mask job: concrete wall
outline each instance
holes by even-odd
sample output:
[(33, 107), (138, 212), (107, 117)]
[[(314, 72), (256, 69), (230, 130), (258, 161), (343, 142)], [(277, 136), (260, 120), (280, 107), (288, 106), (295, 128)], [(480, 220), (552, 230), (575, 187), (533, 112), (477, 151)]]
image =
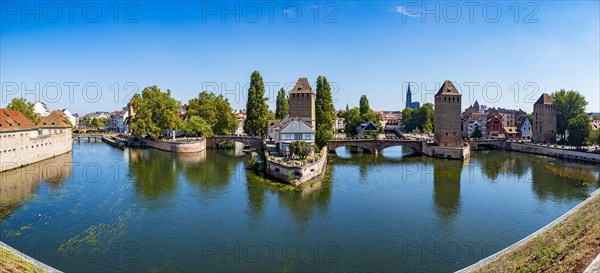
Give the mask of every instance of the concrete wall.
[[(281, 181), (290, 183), (294, 185), (299, 185), (310, 180), (315, 178), (321, 175), (325, 172), (327, 163), (327, 148), (324, 147), (321, 152), (321, 157), (313, 163), (308, 164), (300, 166), (291, 166), (284, 163), (278, 163), (267, 158), (266, 163), (266, 169), (265, 167), (266, 174)], [(290, 173), (293, 173), (295, 178), (293, 181), (289, 181), (289, 177)]]
[(160, 141), (146, 140), (146, 146), (161, 150), (178, 153), (191, 153), (204, 151), (206, 148), (206, 139), (199, 140), (191, 140), (183, 142), (183, 141), (179, 142), (177, 141), (173, 142), (167, 141)]
[(436, 146), (428, 145), (425, 141), (422, 145), (422, 153), (428, 156), (438, 158), (457, 159), (461, 159), (461, 160), (470, 158), (470, 146), (465, 146), (461, 148), (447, 147)]
[(63, 154), (71, 151), (73, 141), (71, 128), (43, 128), (33, 130), (5, 132), (0, 133), (0, 172), (24, 166)]
[(507, 149), (510, 150), (528, 153), (535, 154), (550, 156), (565, 159), (593, 162), (596, 163), (600, 163), (600, 154), (596, 154), (576, 151), (544, 146), (525, 143), (507, 142)]

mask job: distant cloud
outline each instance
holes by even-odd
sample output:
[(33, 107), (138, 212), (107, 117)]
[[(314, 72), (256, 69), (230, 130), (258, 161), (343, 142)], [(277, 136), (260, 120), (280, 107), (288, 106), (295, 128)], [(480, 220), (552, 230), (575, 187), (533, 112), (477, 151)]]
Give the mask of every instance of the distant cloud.
[(395, 9), (396, 12), (406, 16), (413, 17), (417, 17), (421, 16), (417, 13), (417, 10), (410, 10), (412, 11), (407, 10), (405, 6), (397, 6)]

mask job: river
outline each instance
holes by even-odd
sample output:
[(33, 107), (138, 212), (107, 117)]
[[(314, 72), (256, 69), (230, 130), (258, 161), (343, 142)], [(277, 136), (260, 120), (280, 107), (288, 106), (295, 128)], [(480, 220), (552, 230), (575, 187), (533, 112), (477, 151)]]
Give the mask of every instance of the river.
[(0, 240), (49, 265), (65, 272), (120, 272), (175, 271), (190, 272), (241, 271), (264, 272), (330, 271), (351, 272), (450, 272), (469, 265), (512, 244), (547, 224), (582, 201), (600, 185), (598, 166), (568, 163), (545, 157), (501, 151), (473, 151), (468, 162), (437, 159), (411, 155), (410, 149), (398, 147), (388, 148), (378, 155), (368, 154), (342, 147), (330, 157), (328, 171), (324, 177), (299, 189), (273, 182), (246, 168), (248, 157), (237, 151), (211, 150), (194, 154), (176, 154), (150, 149), (117, 149), (101, 143), (74, 143), (73, 152), (16, 170), (0, 173)]

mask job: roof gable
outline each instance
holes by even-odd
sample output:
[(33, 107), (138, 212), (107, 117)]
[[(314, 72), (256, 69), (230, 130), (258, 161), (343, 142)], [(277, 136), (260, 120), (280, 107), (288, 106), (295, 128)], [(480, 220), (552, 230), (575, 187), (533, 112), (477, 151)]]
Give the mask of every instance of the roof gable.
[(295, 120), (294, 120), (284, 125), (284, 127), (279, 131), (282, 133), (314, 133), (315, 131), (309, 126), (305, 123), (301, 121)]
[(63, 113), (59, 110), (54, 110), (47, 116), (42, 118), (42, 120), (39, 125), (40, 128), (65, 128), (72, 127), (66, 123), (65, 124)]

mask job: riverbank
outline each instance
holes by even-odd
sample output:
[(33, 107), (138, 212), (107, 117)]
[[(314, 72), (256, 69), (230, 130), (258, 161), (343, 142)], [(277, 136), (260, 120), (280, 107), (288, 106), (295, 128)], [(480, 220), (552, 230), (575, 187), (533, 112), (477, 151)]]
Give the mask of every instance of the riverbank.
[(600, 252), (600, 191), (598, 190), (587, 199), (579, 205), (541, 229), (513, 245), (458, 272), (545, 272), (549, 271), (556, 272), (583, 272), (592, 262)]
[(0, 243), (0, 273), (9, 273), (18, 272), (32, 273), (55, 272), (61, 272), (44, 264), (24, 254), (1, 242)]

